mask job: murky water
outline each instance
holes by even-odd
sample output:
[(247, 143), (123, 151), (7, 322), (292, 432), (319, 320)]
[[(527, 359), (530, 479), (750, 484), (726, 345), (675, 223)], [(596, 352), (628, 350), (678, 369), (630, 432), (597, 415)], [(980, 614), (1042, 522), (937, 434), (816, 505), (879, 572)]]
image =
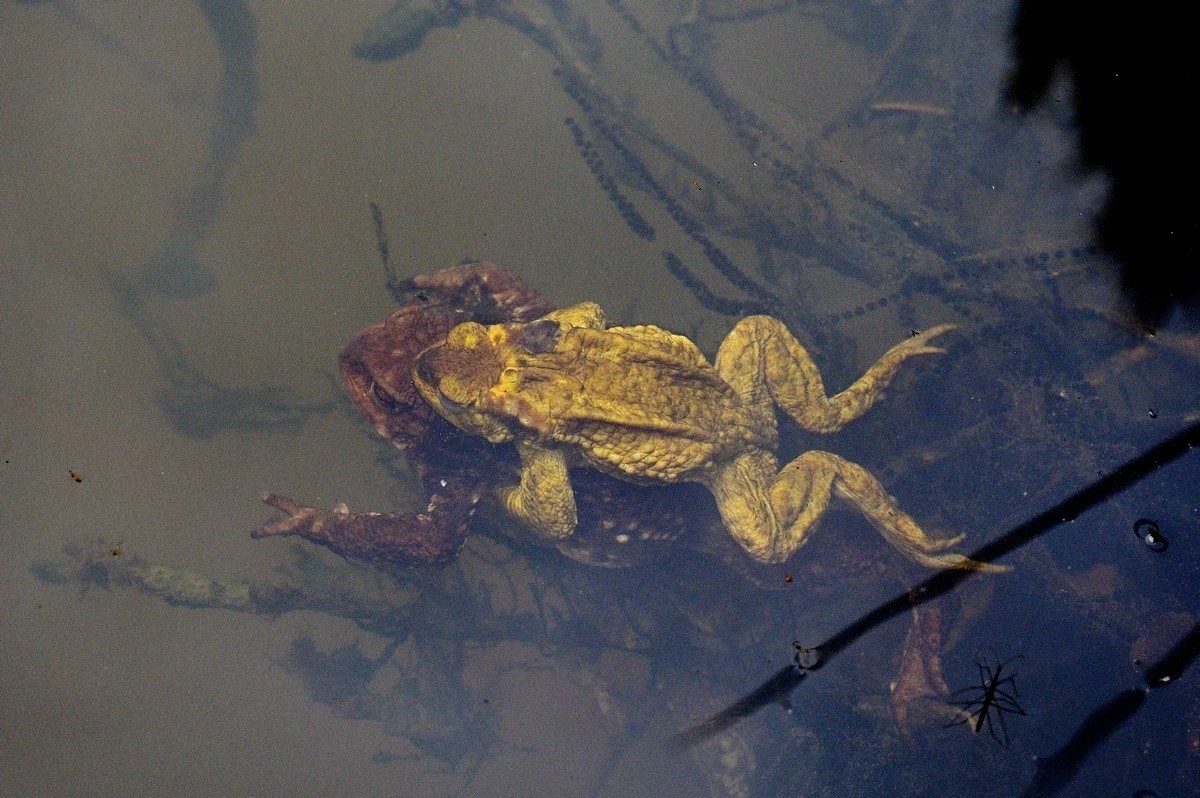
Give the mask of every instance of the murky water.
[[(390, 312), (369, 203), (381, 209), (394, 268), (408, 276), (479, 258), (507, 264), (559, 305), (594, 299), (619, 321), (653, 323), (690, 335), (711, 354), (739, 315), (763, 309), (784, 319), (812, 349), (829, 386), (841, 388), (911, 330), (951, 321), (945, 355), (915, 365), (861, 421), (820, 443), (785, 426), (785, 452), (826, 447), (868, 468), (925, 528), (982, 545), (1195, 421), (1200, 342), (1169, 324), (1152, 337), (1118, 322), (1119, 301), (1087, 231), (1104, 186), (1072, 177), (1070, 134), (1051, 113), (1015, 121), (999, 101), (1006, 60), (1006, 4), (545, 3), (482, 3), (474, 10), (361, 2), (308, 7), (215, 0), (172, 6), (61, 1), (4, 5), (0, 252), (0, 480), (3, 581), (0, 790), (3, 795), (488, 795), (512, 798), (660, 795), (1012, 795), (1062, 776), (1072, 794), (1196, 794), (1200, 708), (1194, 671), (1156, 691), (1073, 771), (1059, 751), (1097, 707), (1144, 682), (1133, 661), (1154, 662), (1197, 622), (1197, 464), (1189, 454), (1007, 556), (1012, 574), (980, 577), (861, 636), (779, 701), (692, 750), (673, 753), (664, 743), (787, 667), (793, 657), (930, 575), (899, 557), (849, 505), (834, 504), (810, 544), (780, 569), (762, 569), (686, 544), (664, 562), (626, 569), (591, 569), (477, 523), (458, 560), (439, 569), (379, 570), (309, 545), (248, 537), (270, 514), (257, 495), (274, 490), (318, 507), (417, 511), (425, 500), (407, 466), (361, 422), (337, 385), (336, 356), (346, 339)], [(990, 711), (1000, 743), (945, 704), (981, 699), (997, 663), (1024, 715)], [(1156, 553), (1133, 533), (1138, 519), (1150, 519), (1171, 545)], [(285, 602), (241, 600), (273, 585), (293, 590)]]

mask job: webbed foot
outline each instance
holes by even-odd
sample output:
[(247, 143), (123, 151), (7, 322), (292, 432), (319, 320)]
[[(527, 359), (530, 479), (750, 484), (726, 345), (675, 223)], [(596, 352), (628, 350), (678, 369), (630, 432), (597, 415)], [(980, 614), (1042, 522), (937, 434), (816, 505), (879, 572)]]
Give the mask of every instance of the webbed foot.
[(480, 497), (478, 490), (464, 488), (432, 496), (426, 512), (418, 514), (352, 513), (343, 502), (326, 511), (304, 505), (274, 493), (261, 496), (263, 502), (285, 513), (285, 517), (257, 526), (251, 533), (252, 538), (297, 535), (330, 549), (344, 558), (405, 566), (443, 562), (453, 557), (465, 541), (468, 526)]
[[(302, 535), (307, 537), (323, 527), (330, 513), (316, 508), (303, 505), (287, 497), (276, 494), (265, 493), (259, 498), (266, 504), (285, 513), (286, 516), (257, 526), (251, 532), (251, 537), (256, 539), (273, 536)], [(340, 509), (343, 515), (348, 514), (348, 508), (343, 504), (339, 504), (332, 512), (336, 514)]]

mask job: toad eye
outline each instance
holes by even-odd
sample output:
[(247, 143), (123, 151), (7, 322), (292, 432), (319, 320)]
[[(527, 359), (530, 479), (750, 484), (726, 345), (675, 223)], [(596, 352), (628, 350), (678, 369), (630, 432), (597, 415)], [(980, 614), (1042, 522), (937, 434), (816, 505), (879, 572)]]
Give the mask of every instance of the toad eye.
[(370, 395), (374, 404), (386, 413), (393, 414), (397, 414), (403, 411), (404, 407), (402, 402), (384, 389), (377, 382), (372, 381), (370, 389)]
[(466, 406), (464, 403), (456, 401), (448, 396), (440, 384), (438, 387), (438, 395), (443, 409), (450, 412), (458, 412), (463, 410)]
[(417, 360), (415, 373), (419, 380), (427, 385), (433, 385), (437, 383), (435, 373), (429, 362), (429, 358), (421, 357)]
[(530, 353), (535, 355), (553, 352), (563, 335), (561, 328), (557, 322), (547, 319), (543, 319), (527, 324), (517, 335), (517, 344)]

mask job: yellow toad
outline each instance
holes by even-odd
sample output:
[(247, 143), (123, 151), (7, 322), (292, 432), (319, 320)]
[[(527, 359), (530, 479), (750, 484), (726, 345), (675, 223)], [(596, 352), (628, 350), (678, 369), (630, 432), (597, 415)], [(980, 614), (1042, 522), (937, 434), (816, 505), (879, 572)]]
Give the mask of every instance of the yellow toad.
[(531, 322), (489, 325), (466, 322), (417, 357), (413, 371), (414, 382), (430, 405), (456, 426), (496, 443), (515, 442), (522, 466), (520, 484), (500, 489), (498, 498), (506, 510), (548, 541), (559, 541), (573, 533), (577, 514), (567, 467), (581, 463), (633, 482), (700, 482), (712, 492), (727, 530), (754, 559), (766, 563), (784, 562), (803, 544), (834, 493), (858, 507), (887, 540), (914, 561), (930, 567), (995, 568), (946, 551), (963, 537), (937, 541), (928, 537), (864, 468), (827, 451), (807, 451), (779, 470), (775, 452), (778, 442), (775, 403), (812, 433), (835, 432), (870, 408), (907, 358), (942, 351), (928, 343), (954, 326), (938, 325), (893, 347), (848, 389), (828, 399), (818, 368), (800, 342), (776, 319), (764, 315), (745, 318), (731, 330), (711, 365), (691, 340), (653, 326), (606, 327), (603, 311), (593, 303), (582, 303)]

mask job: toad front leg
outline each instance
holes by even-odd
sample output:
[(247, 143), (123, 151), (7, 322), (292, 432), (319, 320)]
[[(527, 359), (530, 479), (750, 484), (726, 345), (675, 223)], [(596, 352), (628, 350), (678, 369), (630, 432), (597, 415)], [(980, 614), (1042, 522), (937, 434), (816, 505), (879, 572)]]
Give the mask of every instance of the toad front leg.
[(251, 532), (251, 537), (258, 538), (296, 535), (328, 548), (344, 558), (397, 566), (407, 566), (445, 562), (453, 558), (466, 540), (468, 527), (483, 493), (484, 473), (477, 469), (445, 470), (434, 474), (423, 468), (422, 480), (429, 502), (423, 513), (353, 513), (343, 504), (328, 511), (300, 504), (286, 497), (270, 493), (262, 497), (265, 503), (285, 513), (284, 517), (262, 524)]
[(501, 504), (508, 512), (531, 528), (537, 535), (549, 541), (559, 541), (573, 534), (577, 524), (577, 511), (565, 456), (560, 450), (544, 448), (528, 442), (518, 442), (517, 447), (522, 467), (520, 485), (497, 489), (497, 496)]

